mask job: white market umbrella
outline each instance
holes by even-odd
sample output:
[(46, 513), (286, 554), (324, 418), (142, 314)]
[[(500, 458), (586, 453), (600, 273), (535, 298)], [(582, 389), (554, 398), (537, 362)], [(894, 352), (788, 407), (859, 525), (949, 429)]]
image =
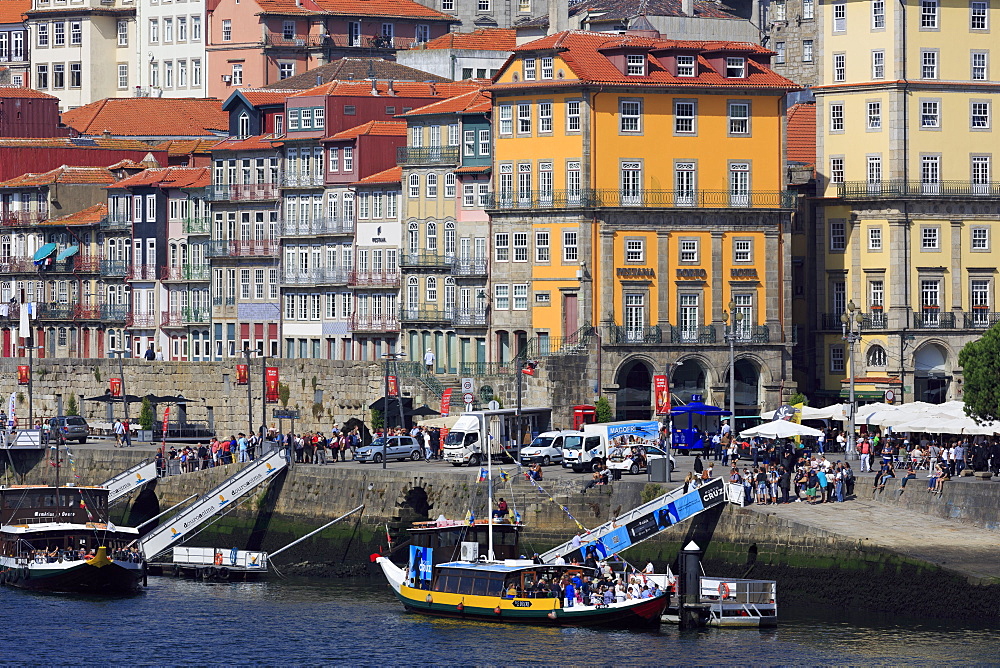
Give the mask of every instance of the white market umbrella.
[(752, 437), (756, 436), (775, 439), (778, 438), (790, 438), (796, 436), (812, 436), (817, 437), (824, 433), (819, 430), (803, 425), (787, 421), (780, 420), (765, 423), (740, 432), (740, 437)]
[(434, 427), (451, 429), (461, 416), (459, 415), (443, 416), (439, 416), (428, 419), (418, 420), (416, 424), (427, 427)]
[[(820, 408), (816, 408), (804, 405), (801, 409), (797, 409), (801, 420), (807, 420), (830, 419), (842, 414), (843, 404), (836, 404), (836, 405)], [(776, 411), (768, 411), (761, 414), (761, 418), (765, 420), (772, 420)]]

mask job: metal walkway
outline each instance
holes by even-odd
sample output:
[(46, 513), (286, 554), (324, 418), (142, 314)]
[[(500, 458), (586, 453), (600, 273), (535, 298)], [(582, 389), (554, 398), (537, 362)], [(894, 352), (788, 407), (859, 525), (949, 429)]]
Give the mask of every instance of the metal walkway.
[(144, 461), (111, 478), (100, 485), (109, 489), (108, 503), (110, 504), (122, 497), (141, 487), (151, 480), (156, 479), (156, 466), (154, 460), (144, 460)]

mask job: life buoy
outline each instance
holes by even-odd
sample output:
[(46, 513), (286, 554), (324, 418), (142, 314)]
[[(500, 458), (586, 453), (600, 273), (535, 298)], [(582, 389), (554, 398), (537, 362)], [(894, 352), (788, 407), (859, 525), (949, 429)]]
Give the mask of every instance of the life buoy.
[(720, 599), (724, 600), (730, 597), (730, 589), (727, 583), (724, 582), (719, 584), (718, 590)]
[(223, 567), (218, 570), (218, 577), (223, 580), (228, 580), (230, 576), (230, 571), (227, 567)]
[(214, 566), (208, 569), (209, 577), (213, 578), (217, 577), (218, 573), (218, 569)]
[(216, 566), (218, 566), (222, 565), (223, 561), (223, 556), (221, 552), (216, 552), (214, 559), (214, 562)]

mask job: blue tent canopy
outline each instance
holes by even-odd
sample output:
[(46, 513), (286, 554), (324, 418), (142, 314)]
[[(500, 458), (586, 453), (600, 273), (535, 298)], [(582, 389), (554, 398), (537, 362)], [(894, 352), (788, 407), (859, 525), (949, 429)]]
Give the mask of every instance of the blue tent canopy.
[(688, 419), (687, 428), (675, 428), (672, 438), (672, 447), (676, 449), (696, 450), (705, 448), (708, 444), (703, 435), (693, 427), (693, 415), (712, 416), (731, 416), (730, 411), (698, 401), (693, 401), (686, 405), (673, 408), (669, 414), (673, 416), (687, 415)]
[(727, 416), (731, 415), (730, 411), (714, 406), (706, 404), (702, 402), (692, 402), (686, 405), (672, 408), (670, 415), (700, 415), (723, 416)]

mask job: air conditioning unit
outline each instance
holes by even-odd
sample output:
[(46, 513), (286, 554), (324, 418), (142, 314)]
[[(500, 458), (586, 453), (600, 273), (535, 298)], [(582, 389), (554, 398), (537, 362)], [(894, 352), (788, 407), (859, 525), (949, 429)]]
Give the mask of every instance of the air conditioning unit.
[(473, 562), (478, 561), (479, 553), (479, 546), (478, 542), (462, 542), (460, 552), (460, 561)]
[(224, 83), (228, 84), (232, 81), (232, 76), (230, 75), (222, 75), (222, 79)]

